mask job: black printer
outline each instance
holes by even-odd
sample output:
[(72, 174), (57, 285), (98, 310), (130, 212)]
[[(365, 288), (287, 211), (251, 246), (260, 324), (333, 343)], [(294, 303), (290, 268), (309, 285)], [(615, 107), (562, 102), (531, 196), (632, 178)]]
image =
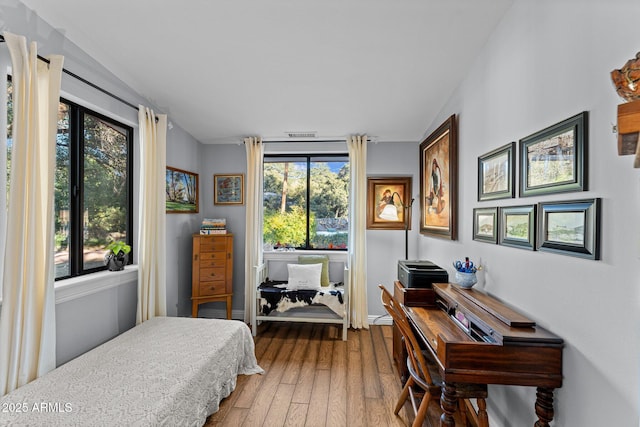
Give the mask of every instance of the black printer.
[(398, 279), (405, 288), (431, 288), (433, 283), (448, 283), (448, 272), (442, 268), (430, 261), (424, 260), (400, 260), (398, 263)]

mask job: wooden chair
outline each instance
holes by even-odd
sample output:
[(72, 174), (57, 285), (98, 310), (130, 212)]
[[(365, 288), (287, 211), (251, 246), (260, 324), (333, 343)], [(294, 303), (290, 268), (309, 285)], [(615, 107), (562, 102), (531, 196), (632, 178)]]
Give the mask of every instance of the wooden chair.
[[(406, 314), (400, 304), (386, 288), (380, 284), (382, 303), (401, 333), (408, 353), (407, 362), (409, 377), (402, 391), (393, 413), (397, 415), (406, 402), (407, 398), (411, 399), (411, 404), (415, 413), (415, 419), (411, 427), (422, 426), (427, 413), (428, 407), (432, 399), (437, 401), (440, 397), (442, 381), (436, 361), (430, 355), (422, 351), (412, 329)], [(485, 399), (487, 395), (487, 385), (463, 384), (458, 385), (458, 406), (463, 424), (467, 426), (466, 417), (467, 408), (469, 405), (468, 398), (478, 398), (479, 415), (474, 417), (475, 424), (481, 427), (488, 427), (488, 417), (486, 413)], [(423, 391), (424, 395), (418, 406), (416, 404), (416, 398), (415, 385)]]

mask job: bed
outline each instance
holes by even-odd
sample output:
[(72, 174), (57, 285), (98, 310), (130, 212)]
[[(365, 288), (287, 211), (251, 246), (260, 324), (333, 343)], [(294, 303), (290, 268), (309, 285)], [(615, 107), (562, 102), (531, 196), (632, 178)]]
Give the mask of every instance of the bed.
[(256, 362), (253, 339), (249, 329), (244, 323), (232, 320), (157, 317), (143, 323), (29, 383), (0, 398), (0, 425), (67, 426), (117, 425), (124, 426), (202, 426), (209, 415), (218, 410), (220, 401), (229, 395), (235, 388), (237, 374), (247, 375), (264, 372)]
[[(271, 321), (294, 322), (331, 323), (342, 326), (342, 339), (346, 341), (349, 324), (348, 286), (349, 272), (346, 266), (346, 254), (317, 255), (299, 255), (295, 253), (265, 254), (265, 262), (258, 266), (254, 267), (255, 281), (258, 285), (254, 290), (252, 301), (253, 306), (251, 310), (252, 316), (251, 322), (253, 335), (257, 336), (257, 327), (260, 322)], [(318, 287), (314, 285), (309, 288), (291, 289), (291, 268), (297, 264), (305, 264), (314, 263), (313, 258), (324, 258), (323, 276), (325, 274), (329, 277)]]

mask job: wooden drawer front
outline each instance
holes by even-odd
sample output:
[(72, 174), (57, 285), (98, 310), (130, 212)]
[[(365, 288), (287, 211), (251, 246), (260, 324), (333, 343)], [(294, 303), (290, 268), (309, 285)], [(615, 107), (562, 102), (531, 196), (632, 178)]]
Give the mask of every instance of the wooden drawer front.
[(225, 268), (215, 267), (217, 268), (200, 268), (200, 282), (209, 281), (225, 281), (226, 277), (225, 276)]
[(222, 251), (222, 252), (226, 251), (226, 239), (218, 239), (214, 240), (202, 239), (200, 245), (200, 252), (207, 252)]
[(204, 268), (211, 267), (224, 267), (226, 262), (227, 254), (224, 252), (209, 252), (205, 253), (200, 253), (200, 267)]
[(202, 282), (199, 287), (199, 296), (209, 296), (222, 294), (226, 293), (225, 282), (223, 281), (211, 281), (209, 282)]

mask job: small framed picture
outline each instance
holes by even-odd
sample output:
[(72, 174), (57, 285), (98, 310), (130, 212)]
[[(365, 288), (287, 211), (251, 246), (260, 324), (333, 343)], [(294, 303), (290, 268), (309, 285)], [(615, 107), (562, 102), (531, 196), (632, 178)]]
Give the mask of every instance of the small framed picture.
[(520, 196), (523, 197), (562, 192), (579, 191), (587, 190), (587, 145), (588, 115), (586, 111), (520, 140)]
[(498, 223), (497, 207), (493, 207), (491, 208), (475, 208), (473, 211), (473, 240), (481, 241), (495, 244), (497, 243)]
[(542, 202), (538, 204), (538, 229), (537, 250), (546, 251), (595, 260), (600, 260), (600, 220), (601, 198), (594, 199), (554, 202)]
[(536, 220), (535, 222), (536, 205), (525, 205), (523, 206), (500, 207), (499, 212), (499, 221), (500, 225), (499, 232), (499, 239), (498, 243), (501, 245), (515, 247), (530, 250), (535, 250)]
[(166, 185), (166, 213), (198, 213), (199, 209), (198, 194), (199, 194), (198, 181), (198, 174), (176, 168), (167, 166), (165, 175)]
[(515, 177), (515, 141), (481, 156), (478, 159), (478, 201), (512, 198), (515, 196), (515, 189), (514, 185)]
[(412, 177), (388, 177), (384, 178), (367, 178), (367, 221), (366, 225), (367, 229), (385, 229), (390, 230), (405, 229), (411, 229), (411, 221), (412, 187)]
[(244, 174), (214, 174), (214, 205), (240, 205), (244, 204)]

